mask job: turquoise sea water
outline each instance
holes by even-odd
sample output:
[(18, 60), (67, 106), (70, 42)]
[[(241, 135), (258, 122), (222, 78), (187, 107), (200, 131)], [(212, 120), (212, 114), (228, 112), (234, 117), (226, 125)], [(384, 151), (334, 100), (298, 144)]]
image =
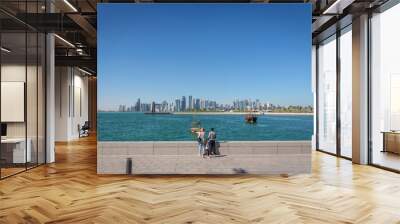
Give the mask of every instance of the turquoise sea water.
[(207, 132), (213, 127), (217, 133), (218, 140), (223, 141), (241, 141), (278, 140), (282, 141), (287, 140), (310, 140), (313, 129), (313, 116), (303, 115), (262, 115), (258, 116), (257, 124), (248, 124), (244, 122), (244, 115), (147, 115), (140, 113), (98, 112), (98, 137), (99, 141), (192, 141), (196, 139), (190, 132), (191, 125), (193, 121), (200, 121)]

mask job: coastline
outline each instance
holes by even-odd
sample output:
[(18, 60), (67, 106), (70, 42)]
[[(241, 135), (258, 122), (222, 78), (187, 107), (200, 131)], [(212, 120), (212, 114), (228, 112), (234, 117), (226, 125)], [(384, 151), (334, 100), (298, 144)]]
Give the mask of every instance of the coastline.
[[(179, 115), (243, 115), (250, 114), (247, 112), (174, 112), (170, 114)], [(311, 116), (315, 114), (311, 113), (289, 113), (271, 112), (267, 112), (263, 114), (257, 113), (253, 113), (256, 115), (294, 115), (299, 116), (301, 115), (306, 116)]]

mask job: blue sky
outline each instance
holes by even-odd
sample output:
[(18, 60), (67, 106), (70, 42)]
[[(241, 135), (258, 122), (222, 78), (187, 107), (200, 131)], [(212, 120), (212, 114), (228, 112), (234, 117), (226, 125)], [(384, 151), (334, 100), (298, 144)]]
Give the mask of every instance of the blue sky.
[(165, 100), (169, 101), (189, 95), (217, 101), (219, 103), (231, 103), (235, 98), (244, 99), (250, 98), (282, 105), (312, 105), (311, 80), (311, 4), (98, 4), (98, 73), (99, 109), (115, 109), (119, 104), (134, 105), (138, 97), (147, 102)]

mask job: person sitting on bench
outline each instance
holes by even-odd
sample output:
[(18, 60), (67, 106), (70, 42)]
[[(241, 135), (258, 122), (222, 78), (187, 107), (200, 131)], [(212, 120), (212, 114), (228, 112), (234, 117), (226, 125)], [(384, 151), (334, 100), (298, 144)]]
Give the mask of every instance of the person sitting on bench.
[(85, 137), (89, 136), (89, 130), (90, 128), (89, 121), (85, 121), (84, 125), (83, 126), (79, 128), (79, 137)]

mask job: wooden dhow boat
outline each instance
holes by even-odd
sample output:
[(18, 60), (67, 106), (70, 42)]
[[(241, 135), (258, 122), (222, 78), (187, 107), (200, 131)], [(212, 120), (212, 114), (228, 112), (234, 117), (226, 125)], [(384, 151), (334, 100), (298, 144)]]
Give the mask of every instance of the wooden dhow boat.
[(245, 116), (245, 120), (247, 124), (248, 123), (252, 124), (257, 122), (258, 117), (256, 115), (252, 114), (248, 114)]

